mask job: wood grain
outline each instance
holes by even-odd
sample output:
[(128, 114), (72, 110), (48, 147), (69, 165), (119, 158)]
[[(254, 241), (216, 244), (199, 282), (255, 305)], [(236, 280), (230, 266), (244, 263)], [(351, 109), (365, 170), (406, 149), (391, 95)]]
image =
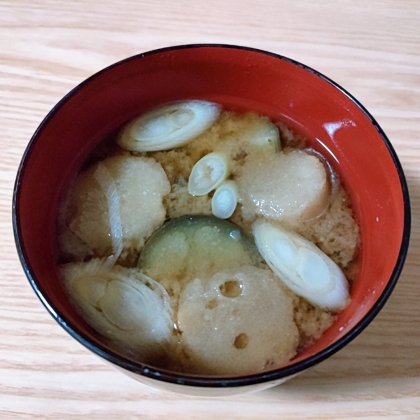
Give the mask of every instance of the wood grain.
[[(0, 239), (0, 419), (129, 419), (134, 418), (169, 419), (279, 419), (420, 419), (420, 218), (420, 3), (412, 0), (375, 1), (353, 0), (327, 0), (322, 2), (270, 0), (154, 1), (132, 0), (110, 1), (0, 0)], [(50, 317), (32, 292), (21, 268), (15, 249), (11, 221), (11, 204), (14, 180), (21, 156), (33, 132), (53, 105), (73, 87), (98, 70), (128, 56), (164, 46), (200, 42), (245, 45), (264, 49), (296, 59), (324, 73), (348, 90), (366, 106), (382, 126), (396, 149), (407, 176), (410, 190), (413, 216), (410, 251), (400, 281), (385, 308), (368, 328), (348, 346), (333, 357), (290, 382), (270, 390), (245, 396), (210, 399), (180, 396), (155, 390), (133, 381), (109, 367), (68, 336)]]

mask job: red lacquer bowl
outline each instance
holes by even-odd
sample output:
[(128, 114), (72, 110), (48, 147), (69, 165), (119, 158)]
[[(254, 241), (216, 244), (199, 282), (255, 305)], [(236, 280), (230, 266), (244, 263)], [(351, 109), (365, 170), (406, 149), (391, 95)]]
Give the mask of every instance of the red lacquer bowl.
[[(153, 386), (191, 394), (224, 395), (274, 386), (331, 356), (357, 336), (375, 317), (391, 294), (401, 271), (408, 247), (410, 226), (410, 210), (407, 186), (400, 163), (386, 135), (365, 108), (347, 92), (323, 75), (297, 62), (271, 53), (242, 47), (218, 45), (188, 45), (154, 51), (129, 58), (105, 69), (83, 82), (62, 99), (45, 118), (30, 141), (20, 166), (14, 191), (13, 220), (17, 248), (25, 272), (37, 296), (58, 323), (72, 336), (89, 349), (126, 373)], [(205, 99), (220, 103), (231, 109), (254, 111), (285, 122), (306, 135), (311, 145), (326, 155), (340, 175), (351, 197), (360, 227), (362, 243), (360, 273), (351, 291), (352, 303), (339, 315), (336, 323), (313, 345), (284, 367), (260, 374), (228, 378), (210, 378), (171, 373), (130, 360), (111, 350), (90, 331), (74, 310), (60, 285), (55, 267), (55, 224), (59, 195), (86, 157), (104, 137), (135, 116), (159, 104), (188, 98)]]

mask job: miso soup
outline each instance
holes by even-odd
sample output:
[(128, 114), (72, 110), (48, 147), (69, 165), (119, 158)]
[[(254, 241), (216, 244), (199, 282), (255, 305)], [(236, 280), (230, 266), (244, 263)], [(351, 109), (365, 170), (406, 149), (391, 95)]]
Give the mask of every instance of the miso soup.
[(59, 255), (58, 267), (65, 289), (82, 317), (112, 348), (128, 357), (158, 367), (199, 375), (226, 376), (250, 374), (283, 366), (319, 338), (334, 322), (335, 314), (349, 304), (359, 242), (359, 232), (349, 197), (327, 157), (310, 147), (306, 139), (285, 124), (254, 113), (236, 113), (208, 101), (191, 100), (164, 105), (129, 121), (116, 135), (107, 137), (87, 160), (62, 198), (57, 224)]

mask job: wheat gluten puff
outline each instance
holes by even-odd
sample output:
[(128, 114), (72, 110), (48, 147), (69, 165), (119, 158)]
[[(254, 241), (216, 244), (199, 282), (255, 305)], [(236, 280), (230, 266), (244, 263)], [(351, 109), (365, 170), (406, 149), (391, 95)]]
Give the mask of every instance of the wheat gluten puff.
[(271, 219), (288, 222), (310, 220), (320, 215), (328, 207), (330, 195), (330, 186), (328, 177), (323, 163), (315, 156), (302, 151), (294, 151), (289, 153), (273, 153), (269, 155), (256, 156), (247, 160), (243, 166), (236, 180), (238, 184), (240, 200), (243, 206), (241, 211), (248, 219), (259, 215)]
[(293, 304), (291, 295), (284, 290), (271, 271), (250, 266), (246, 266), (233, 272), (219, 272), (208, 280), (197, 278), (186, 286), (180, 297), (178, 313), (178, 327), (182, 331), (181, 344), (186, 355), (185, 369), (203, 374), (230, 375), (253, 373), (285, 364), (296, 354), (299, 337), (298, 330), (293, 320)]
[[(166, 175), (160, 164), (152, 158), (119, 155), (105, 159), (101, 163), (110, 173), (115, 183), (118, 195), (123, 237), (123, 247), (128, 248), (140, 249), (152, 232), (164, 222), (166, 211), (162, 203), (163, 198), (170, 192), (170, 185)], [(111, 244), (108, 206), (105, 194), (100, 187), (94, 176), (97, 165), (93, 165), (77, 177), (70, 191), (66, 209), (65, 222), (72, 232), (79, 238), (98, 256), (105, 256), (111, 254)]]

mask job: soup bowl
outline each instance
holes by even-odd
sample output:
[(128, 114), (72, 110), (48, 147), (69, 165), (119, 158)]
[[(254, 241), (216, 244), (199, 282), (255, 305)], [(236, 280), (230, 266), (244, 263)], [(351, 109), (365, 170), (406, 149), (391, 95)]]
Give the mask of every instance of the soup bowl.
[[(225, 45), (187, 45), (160, 49), (125, 59), (95, 74), (70, 91), (46, 116), (31, 139), (21, 162), (15, 185), (13, 207), (13, 222), (17, 250), (25, 273), (37, 297), (61, 327), (88, 349), (128, 375), (151, 386), (182, 393), (202, 395), (226, 395), (263, 389), (279, 384), (329, 357), (349, 343), (374, 319), (389, 297), (402, 270), (408, 246), (410, 229), (410, 214), (409, 197), (404, 174), (396, 154), (384, 132), (365, 108), (350, 94), (327, 77), (304, 65), (282, 56), (250, 48)], [(60, 196), (87, 157), (104, 138), (132, 118), (160, 104), (189, 98), (214, 101), (235, 112), (252, 111), (283, 122), (307, 138), (309, 145), (324, 155), (339, 175), (350, 197), (360, 230), (359, 271), (350, 291), (351, 303), (337, 315), (336, 321), (319, 339), (284, 366), (246, 376), (210, 377), (167, 371), (127, 357), (112, 348), (89, 327), (70, 302), (57, 274), (56, 221)]]

